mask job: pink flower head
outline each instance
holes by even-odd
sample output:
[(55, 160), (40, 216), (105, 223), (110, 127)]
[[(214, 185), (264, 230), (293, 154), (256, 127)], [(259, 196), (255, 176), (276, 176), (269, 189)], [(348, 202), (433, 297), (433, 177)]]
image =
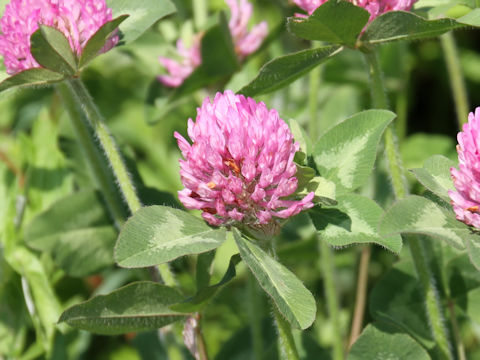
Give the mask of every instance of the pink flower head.
[[(266, 22), (262, 22), (248, 31), (248, 24), (253, 11), (252, 5), (246, 0), (225, 0), (231, 11), (231, 17), (229, 22), (229, 26), (235, 50), (239, 60), (243, 60), (249, 55), (257, 50), (267, 35), (268, 31)], [(201, 55), (201, 42), (202, 34), (197, 34), (194, 39), (193, 45), (187, 50), (180, 39), (177, 43), (178, 60), (162, 57), (159, 59), (161, 64), (167, 71), (169, 75), (162, 75), (157, 78), (167, 87), (178, 87), (183, 83), (202, 62)]]
[(327, 1), (328, 0), (293, 0), (294, 3), (299, 7), (304, 10), (310, 15), (321, 5)]
[(268, 33), (268, 27), (266, 22), (264, 21), (254, 26), (250, 32), (248, 30), (248, 24), (253, 12), (253, 6), (246, 0), (225, 0), (230, 8), (231, 16), (229, 23), (229, 27), (237, 55), (242, 60), (247, 56), (256, 51), (260, 46)]
[(453, 167), (450, 169), (456, 191), (449, 191), (449, 195), (457, 219), (469, 225), (480, 228), (480, 133), (480, 107), (476, 107), (475, 113), (470, 113), (468, 119), (468, 123), (463, 125), (463, 131), (459, 133), (457, 137), (458, 141), (457, 149), (459, 161), (459, 170)]
[(275, 218), (287, 218), (313, 206), (314, 192), (310, 193), (301, 200), (287, 199), (297, 190), (296, 166), (292, 159), (300, 146), (295, 142), (287, 124), (280, 118), (276, 110), (269, 110), (264, 103), (227, 91), (216, 95), (212, 104), (208, 97), (197, 111), (196, 121), (188, 120), (188, 134), (194, 144), (188, 143), (178, 132), (174, 135), (185, 160), (180, 160), (180, 174), (185, 189), (179, 191), (179, 200), (189, 209), (203, 210), (202, 216), (209, 223), (217, 226), (222, 225), (243, 224), (253, 228), (277, 223)]
[[(398, 11), (400, 10), (409, 11), (413, 5), (417, 0), (352, 0), (351, 2), (355, 5), (362, 7), (367, 10), (370, 14), (369, 22), (373, 21), (377, 17), (388, 11)], [(328, 0), (293, 0), (295, 4), (304, 10), (310, 15), (321, 5)]]
[(186, 48), (181, 40), (177, 40), (177, 51), (179, 59), (178, 61), (173, 59), (162, 57), (159, 58), (161, 65), (165, 67), (169, 74), (159, 76), (158, 80), (168, 87), (179, 87), (191, 74), (197, 67), (201, 65), (201, 36), (198, 35), (194, 37), (192, 46), (190, 48)]
[[(33, 57), (30, 51), (30, 37), (38, 28), (40, 24), (53, 27), (62, 32), (68, 40), (72, 49), (77, 56), (81, 54), (87, 42), (101, 26), (112, 19), (112, 11), (107, 6), (104, 0), (12, 0), (6, 6), (3, 16), (0, 20), (0, 53), (4, 58), (5, 65), (9, 74), (14, 74), (27, 69), (40, 67)], [(119, 36), (112, 36), (101, 51), (106, 52), (116, 45)]]

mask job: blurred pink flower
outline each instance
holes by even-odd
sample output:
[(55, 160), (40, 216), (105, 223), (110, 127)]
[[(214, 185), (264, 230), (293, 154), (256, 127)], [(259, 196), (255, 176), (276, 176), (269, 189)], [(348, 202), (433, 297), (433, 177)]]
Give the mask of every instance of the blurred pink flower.
[[(253, 6), (246, 0), (224, 0), (230, 6), (231, 16), (229, 23), (229, 27), (236, 54), (240, 60), (243, 60), (249, 55), (258, 49), (268, 33), (267, 24), (265, 21), (258, 24), (248, 31), (248, 24), (253, 12)], [(169, 74), (157, 77), (165, 86), (172, 87), (178, 87), (188, 78), (197, 67), (201, 65), (201, 40), (202, 34), (197, 34), (191, 47), (187, 49), (180, 39), (177, 43), (177, 49), (178, 61), (170, 58), (160, 57), (160, 62)]]
[(304, 10), (310, 15), (321, 5), (327, 1), (328, 0), (293, 0), (294, 3), (299, 7)]
[(162, 75), (158, 76), (159, 81), (163, 83), (165, 86), (172, 87), (177, 87), (181, 85), (201, 63), (201, 35), (196, 35), (190, 48), (186, 48), (181, 40), (177, 40), (177, 50), (179, 61), (165, 57), (160, 57), (159, 60), (162, 66), (166, 69), (169, 74), (167, 75)]
[(268, 27), (266, 22), (264, 21), (258, 24), (248, 31), (248, 23), (252, 15), (253, 9), (252, 5), (246, 0), (225, 0), (230, 8), (231, 16), (229, 23), (229, 27), (237, 55), (242, 60), (249, 55), (258, 49), (268, 33)]
[(276, 110), (269, 110), (263, 102), (257, 103), (251, 98), (225, 91), (216, 95), (212, 104), (208, 97), (197, 111), (196, 123), (188, 119), (188, 132), (192, 145), (175, 131), (174, 135), (185, 160), (180, 160), (180, 174), (185, 189), (179, 191), (179, 198), (186, 208), (202, 210), (202, 217), (212, 225), (229, 225), (240, 223), (254, 228), (276, 223), (275, 218), (287, 218), (313, 206), (314, 192), (310, 193), (301, 200), (284, 199), (294, 194), (297, 188), (296, 167), (293, 159), (300, 146), (294, 140), (288, 126), (279, 116)]
[(459, 133), (457, 137), (458, 141), (457, 149), (459, 161), (459, 170), (453, 167), (450, 169), (456, 191), (449, 191), (449, 195), (457, 219), (469, 225), (480, 228), (480, 129), (480, 107), (476, 107), (475, 113), (470, 113), (468, 119), (468, 123), (463, 125), (463, 131)]
[[(12, 0), (6, 6), (5, 11), (0, 21), (1, 32), (0, 37), (0, 53), (4, 58), (5, 65), (9, 74), (14, 74), (27, 69), (40, 67), (33, 57), (30, 51), (30, 37), (38, 28), (40, 24), (54, 27), (63, 33), (68, 40), (72, 49), (77, 56), (81, 55), (83, 49), (87, 42), (101, 26), (112, 19), (112, 10), (106, 6), (105, 0)], [(115, 46), (118, 41), (118, 36), (112, 36), (101, 51), (106, 52)]]
[[(355, 5), (365, 8), (370, 14), (369, 22), (373, 21), (377, 17), (382, 14), (389, 11), (398, 11), (400, 10), (409, 11), (413, 5), (417, 0), (352, 0), (351, 2)], [(295, 4), (304, 10), (310, 15), (321, 5), (328, 0), (293, 0)]]

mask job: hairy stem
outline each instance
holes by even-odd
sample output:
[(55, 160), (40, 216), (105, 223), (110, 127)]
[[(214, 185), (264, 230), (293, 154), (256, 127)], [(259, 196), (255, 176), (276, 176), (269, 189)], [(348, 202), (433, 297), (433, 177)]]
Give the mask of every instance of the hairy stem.
[(333, 256), (332, 251), (325, 241), (320, 240), (320, 264), (322, 268), (322, 272), (324, 277), (324, 283), (329, 317), (332, 323), (333, 347), (333, 360), (342, 360), (344, 357), (343, 341), (339, 321), (339, 314), (337, 290), (335, 285)]
[(298, 353), (291, 330), (290, 324), (286, 321), (280, 313), (275, 304), (272, 304), (275, 323), (277, 328), (278, 334), (278, 339), (280, 351), (280, 358), (286, 360), (300, 360)]
[(132, 214), (141, 208), (141, 203), (138, 197), (130, 175), (127, 169), (115, 142), (101, 116), (88, 91), (80, 79), (66, 80), (67, 86), (74, 97), (78, 105), (82, 110), (101, 146), (107, 158), (116, 180), (119, 189), (124, 199)]
[(350, 336), (349, 343), (349, 348), (353, 345), (361, 333), (364, 316), (365, 309), (366, 305), (366, 298), (368, 283), (368, 271), (371, 252), (371, 246), (367, 245), (362, 248), (358, 273), (357, 286), (354, 314)]
[(91, 128), (82, 110), (81, 104), (78, 104), (78, 99), (75, 95), (72, 88), (68, 82), (62, 82), (56, 86), (62, 98), (70, 119), (78, 141), (86, 159), (87, 165), (95, 183), (101, 191), (113, 220), (117, 228), (121, 227), (127, 215), (122, 204), (121, 196), (118, 191), (115, 181), (107, 160), (99, 147)]
[[(431, 271), (424, 252), (422, 248), (422, 244), (416, 236), (404, 237), (408, 240), (411, 256), (415, 265), (418, 277), (421, 283), (426, 307), (427, 314), (431, 327), (432, 334), (440, 350), (439, 356), (443, 359), (451, 359), (450, 346), (446, 329), (444, 325), (443, 310), (437, 295), (438, 293), (433, 275)], [(389, 170), (395, 195), (397, 199), (404, 198), (408, 193), (408, 188), (404, 177), (405, 171), (401, 162), (399, 153), (396, 143), (396, 137), (394, 131), (394, 127), (390, 124), (385, 133), (385, 144), (386, 154), (389, 165)], [(365, 51), (371, 83), (373, 103), (375, 107), (380, 108), (388, 109), (388, 100), (385, 90), (383, 75), (379, 64), (377, 55), (374, 49)]]
[[(316, 143), (319, 134), (318, 133), (318, 95), (320, 83), (322, 72), (322, 66), (318, 66), (310, 72), (309, 77), (309, 119), (308, 128), (310, 135), (310, 137), (313, 141), (313, 143)], [(313, 48), (320, 46), (322, 43), (315, 41), (311, 43)]]
[(410, 250), (415, 266), (423, 291), (427, 313), (432, 333), (438, 346), (437, 354), (440, 359), (453, 359), (453, 357), (449, 340), (445, 326), (445, 320), (443, 311), (435, 284), (435, 280), (426, 259), (427, 259), (422, 242), (415, 236), (408, 236)]
[[(69, 114), (79, 142), (84, 152), (96, 183), (102, 192), (117, 228), (121, 227), (127, 216), (123, 208), (122, 197), (132, 214), (142, 207), (129, 173), (125, 165), (117, 146), (90, 95), (80, 79), (71, 79), (58, 84), (58, 88)], [(174, 285), (173, 275), (166, 263), (158, 266), (159, 271), (167, 285)]]
[(262, 327), (261, 318), (262, 320), (261, 309), (261, 298), (259, 288), (257, 284), (257, 281), (253, 274), (249, 274), (247, 286), (248, 296), (247, 295), (248, 300), (247, 304), (248, 308), (248, 312), (251, 330), (251, 336), (253, 348), (253, 360), (261, 360), (263, 355)]
[(201, 322), (201, 318), (200, 314), (197, 313), (196, 317), (197, 321), (197, 327), (195, 328), (195, 332), (196, 342), (198, 354), (198, 360), (208, 360), (208, 355), (205, 341), (202, 330)]
[(464, 344), (463, 344), (457, 319), (455, 312), (455, 306), (454, 302), (450, 299), (448, 303), (448, 307), (450, 315), (450, 319), (452, 324), (452, 328), (454, 335), (454, 336), (456, 343), (458, 360), (467, 360), (466, 356)]
[[(405, 197), (407, 193), (407, 187), (403, 166), (398, 149), (394, 125), (392, 124), (385, 130), (384, 139), (385, 150), (388, 163), (388, 168), (392, 183), (394, 192), (397, 199)], [(371, 82), (370, 83), (373, 107), (379, 109), (389, 109), (389, 103), (384, 84), (383, 74), (378, 59), (377, 53), (373, 50), (365, 53), (369, 73)]]
[(458, 125), (460, 130), (462, 129), (462, 125), (467, 122), (469, 110), (469, 106), (467, 92), (464, 78), (457, 48), (453, 34), (450, 32), (440, 36), (440, 39), (446, 63), (456, 110)]

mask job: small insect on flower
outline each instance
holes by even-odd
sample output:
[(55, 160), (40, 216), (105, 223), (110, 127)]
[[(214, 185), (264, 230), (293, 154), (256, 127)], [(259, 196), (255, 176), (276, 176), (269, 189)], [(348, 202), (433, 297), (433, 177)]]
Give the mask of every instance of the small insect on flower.
[(449, 191), (449, 195), (457, 219), (476, 228), (480, 228), (480, 145), (480, 107), (476, 107), (475, 113), (470, 113), (468, 117), (468, 123), (463, 125), (463, 131), (459, 133), (457, 137), (458, 141), (457, 149), (459, 162), (459, 169), (451, 167), (450, 171), (455, 185), (456, 191)]
[(179, 191), (179, 200), (189, 209), (201, 209), (203, 218), (212, 225), (244, 225), (251, 228), (274, 229), (278, 226), (277, 219), (285, 219), (313, 206), (314, 192), (310, 193), (300, 200), (291, 198), (297, 189), (298, 180), (295, 176), (297, 169), (293, 159), (300, 146), (294, 140), (288, 125), (280, 118), (276, 110), (267, 108), (265, 104), (229, 91), (217, 94), (212, 103), (208, 97), (197, 111), (196, 121), (188, 119), (188, 134), (193, 143), (191, 144), (178, 133), (174, 134), (184, 158), (180, 160), (180, 175), (185, 189)]
[[(107, 7), (105, 0), (12, 0), (6, 6), (5, 11), (0, 21), (0, 55), (4, 56), (4, 61), (8, 74), (12, 75), (28, 69), (41, 67), (32, 55), (30, 50), (30, 36), (42, 25), (53, 27), (62, 32), (68, 40), (75, 55), (80, 56), (88, 40), (106, 23), (112, 20), (112, 10)], [(106, 52), (115, 46), (118, 41), (118, 36), (112, 35), (107, 41), (100, 52)]]

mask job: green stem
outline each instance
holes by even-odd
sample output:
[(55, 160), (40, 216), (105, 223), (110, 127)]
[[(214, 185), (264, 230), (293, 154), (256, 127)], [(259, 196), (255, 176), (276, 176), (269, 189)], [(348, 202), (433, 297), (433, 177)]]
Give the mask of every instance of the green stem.
[(80, 79), (72, 79), (66, 81), (67, 86), (79, 105), (82, 109), (84, 114), (93, 130), (96, 137), (97, 137), (113, 171), (116, 181), (122, 195), (132, 214), (141, 208), (141, 203), (138, 197), (130, 175), (126, 167), (112, 136), (111, 135), (89, 93)]
[[(393, 123), (385, 130), (384, 139), (386, 156), (388, 161), (388, 165), (394, 192), (396, 198), (404, 198), (407, 194), (407, 187), (406, 180), (404, 176), (404, 171), (397, 145), (395, 130)], [(384, 84), (383, 72), (381, 70), (376, 51), (371, 50), (363, 54), (365, 54), (371, 82), (370, 83), (373, 107), (379, 109), (389, 109), (389, 103)]]
[(362, 250), (361, 254), (359, 267), (358, 272), (357, 284), (357, 288), (354, 313), (351, 330), (349, 344), (349, 348), (353, 345), (359, 336), (361, 332), (363, 323), (364, 315), (366, 304), (367, 290), (368, 284), (368, 274), (369, 264), (371, 253), (371, 245), (365, 245)]
[(454, 303), (450, 298), (448, 302), (448, 307), (450, 315), (451, 322), (455, 340), (457, 347), (457, 352), (458, 360), (467, 360), (466, 356), (464, 344), (463, 344), (457, 319), (455, 311), (455, 305)]
[(403, 42), (399, 44), (399, 52), (401, 67), (402, 80), (400, 82), (400, 88), (397, 94), (396, 98), (395, 111), (397, 115), (396, 124), (396, 132), (401, 144), (401, 142), (405, 138), (407, 134), (408, 100), (408, 92), (410, 80), (410, 70), (411, 66), (409, 65), (408, 44)]
[(207, 21), (208, 15), (208, 2), (205, 0), (194, 0), (193, 3), (193, 7), (194, 19), (197, 30), (202, 30), (205, 25)]
[(457, 48), (453, 34), (450, 32), (440, 36), (440, 37), (448, 72), (457, 115), (457, 119), (460, 130), (462, 129), (462, 125), (467, 122), (469, 110), (469, 106), (467, 92), (464, 78)]
[[(275, 324), (277, 329), (278, 335), (278, 345), (280, 356), (279, 358), (283, 360), (300, 360), (299, 355), (295, 343), (290, 325), (279, 311), (275, 303), (272, 302), (273, 314)], [(263, 243), (259, 245), (266, 251), (274, 258), (276, 258), (275, 243), (276, 238), (272, 238), (266, 242), (264, 238)]]
[(251, 336), (253, 347), (253, 360), (261, 360), (263, 355), (263, 351), (262, 330), (261, 298), (259, 288), (257, 284), (257, 281), (253, 275), (254, 274), (249, 274), (248, 279), (248, 295), (247, 297), (249, 301), (247, 301), (249, 319), (251, 330)]
[(435, 286), (435, 281), (433, 275), (430, 270), (426, 260), (427, 258), (422, 244), (416, 236), (408, 236), (410, 250), (423, 291), (425, 299), (427, 314), (428, 314), (430, 326), (435, 340), (438, 346), (438, 357), (441, 359), (453, 359), (451, 348), (446, 329), (444, 324), (445, 322), (444, 316), (438, 296), (438, 292)]
[(300, 360), (298, 353), (291, 330), (290, 324), (285, 320), (278, 310), (275, 304), (273, 304), (273, 310), (274, 318), (278, 333), (279, 339), (280, 354), (280, 358), (286, 360)]
[[(308, 128), (310, 135), (310, 137), (313, 141), (313, 143), (316, 143), (318, 136), (318, 93), (319, 91), (322, 67), (318, 66), (310, 72), (309, 77), (309, 119)], [(312, 48), (320, 46), (318, 42), (312, 42)]]
[(201, 318), (200, 314), (196, 313), (197, 324), (197, 328), (196, 326), (195, 331), (196, 342), (199, 360), (208, 360), (208, 354), (205, 341), (202, 330)]
[(333, 360), (342, 360), (344, 357), (343, 341), (339, 321), (339, 313), (337, 291), (335, 284), (334, 273), (334, 267), (332, 251), (325, 241), (320, 240), (320, 264), (323, 270), (324, 282), (329, 317), (332, 323), (333, 345)]
[(63, 82), (56, 85), (61, 96), (67, 111), (80, 146), (87, 160), (87, 165), (95, 183), (101, 191), (111, 215), (117, 228), (120, 228), (126, 217), (126, 213), (121, 201), (121, 197), (115, 184), (115, 180), (108, 165), (107, 161), (99, 148), (91, 129), (84, 115), (71, 86), (68, 82)]
[[(83, 149), (95, 180), (103, 195), (117, 227), (120, 228), (127, 216), (123, 208), (122, 197), (128, 206), (132, 214), (141, 208), (141, 204), (130, 176), (113, 138), (110, 133), (90, 95), (80, 79), (71, 79), (58, 84), (59, 91), (63, 99), (79, 141)], [(174, 277), (169, 268), (168, 264), (163, 264), (158, 266), (161, 276), (168, 285), (175, 285)]]
[[(448, 337), (444, 323), (442, 307), (437, 296), (438, 292), (435, 285), (435, 281), (426, 259), (422, 245), (417, 237), (409, 236), (407, 239), (409, 243), (411, 256), (415, 265), (418, 277), (422, 285), (423, 293), (425, 300), (427, 315), (430, 323), (433, 336), (440, 350), (440, 355), (442, 359), (452, 359)], [(403, 199), (408, 193), (408, 188), (404, 177), (405, 171), (401, 162), (399, 153), (396, 143), (396, 136), (394, 132), (394, 127), (390, 124), (385, 133), (385, 147), (393, 188), (397, 199)], [(383, 76), (375, 50), (367, 50), (365, 54), (371, 81), (372, 95), (373, 105), (378, 108), (388, 109), (388, 100), (385, 91)]]

